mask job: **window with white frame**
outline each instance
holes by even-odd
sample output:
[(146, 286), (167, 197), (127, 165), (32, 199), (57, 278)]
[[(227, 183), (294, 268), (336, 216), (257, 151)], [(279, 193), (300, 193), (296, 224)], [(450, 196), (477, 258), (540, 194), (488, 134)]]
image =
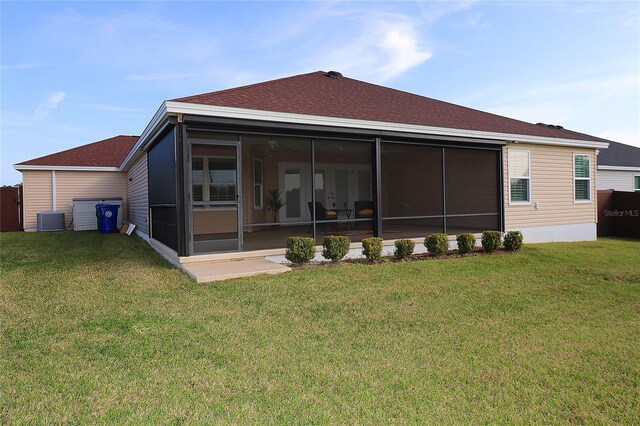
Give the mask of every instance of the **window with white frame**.
[(254, 182), (254, 209), (263, 209), (263, 163), (261, 159), (254, 159), (253, 167), (254, 175), (253, 174)]
[(530, 151), (524, 150), (510, 149), (509, 152), (508, 164), (509, 172), (509, 183), (510, 203), (519, 204), (517, 203), (527, 204), (531, 202), (530, 191), (531, 186), (530, 163)]
[(634, 178), (634, 191), (640, 192), (640, 175), (635, 175)]
[(591, 197), (590, 159), (589, 154), (574, 154), (574, 201), (590, 201)]

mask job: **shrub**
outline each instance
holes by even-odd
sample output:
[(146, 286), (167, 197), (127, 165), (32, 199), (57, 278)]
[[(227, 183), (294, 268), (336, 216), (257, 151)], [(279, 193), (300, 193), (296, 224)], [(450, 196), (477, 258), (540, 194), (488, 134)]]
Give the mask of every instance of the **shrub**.
[(463, 254), (470, 253), (475, 247), (476, 241), (474, 235), (470, 233), (464, 233), (457, 235), (456, 241), (457, 240), (458, 251)]
[(502, 242), (502, 232), (498, 231), (483, 231), (481, 241), (482, 246), (485, 252), (492, 252), (499, 248)]
[(520, 249), (523, 245), (523, 234), (519, 231), (509, 231), (505, 236), (503, 242), (505, 249), (512, 251), (516, 251)]
[(401, 259), (405, 259), (409, 257), (413, 253), (415, 246), (415, 242), (411, 240), (405, 239), (400, 239), (395, 242), (395, 249), (394, 254), (397, 258)]
[(292, 263), (297, 264), (302, 264), (310, 262), (315, 257), (315, 242), (313, 238), (309, 237), (289, 237), (287, 240), (287, 247), (285, 255), (285, 258)]
[(449, 247), (449, 244), (447, 235), (442, 233), (435, 233), (430, 235), (425, 238), (424, 244), (427, 249), (429, 253), (435, 256), (439, 256), (447, 252)]
[(376, 261), (380, 260), (382, 251), (382, 238), (371, 237), (369, 238), (364, 238), (362, 241), (362, 247), (363, 245), (362, 254), (370, 261)]
[(323, 247), (322, 256), (327, 259), (329, 259), (334, 262), (341, 260), (348, 252), (350, 247), (351, 242), (349, 236), (325, 236), (323, 240)]

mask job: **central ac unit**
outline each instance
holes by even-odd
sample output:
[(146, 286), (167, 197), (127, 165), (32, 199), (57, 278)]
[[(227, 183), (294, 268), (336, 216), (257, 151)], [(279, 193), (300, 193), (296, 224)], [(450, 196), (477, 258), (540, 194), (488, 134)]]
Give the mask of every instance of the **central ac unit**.
[(46, 211), (37, 213), (37, 232), (59, 231), (63, 231), (65, 228), (65, 220), (63, 211)]

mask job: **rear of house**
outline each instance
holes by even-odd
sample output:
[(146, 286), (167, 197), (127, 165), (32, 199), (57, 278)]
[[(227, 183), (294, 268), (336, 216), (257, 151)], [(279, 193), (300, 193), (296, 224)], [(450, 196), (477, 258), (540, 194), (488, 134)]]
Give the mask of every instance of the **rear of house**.
[[(128, 219), (155, 248), (178, 262), (193, 256), (230, 252), (281, 253), (289, 235), (313, 236), (319, 244), (325, 235), (348, 235), (355, 244), (369, 236), (380, 236), (388, 242), (401, 238), (421, 238), (436, 231), (451, 234), (489, 230), (521, 230), (528, 242), (592, 240), (596, 238), (596, 176), (597, 152), (608, 144), (588, 135), (564, 132), (553, 126), (531, 124), (348, 78), (336, 72), (315, 72), (257, 84), (163, 102), (144, 131), (126, 153), (113, 175), (114, 195), (122, 193)], [(40, 185), (29, 212), (52, 207), (47, 188), (52, 182), (46, 174), (25, 176), (25, 195), (27, 179), (39, 179)]]

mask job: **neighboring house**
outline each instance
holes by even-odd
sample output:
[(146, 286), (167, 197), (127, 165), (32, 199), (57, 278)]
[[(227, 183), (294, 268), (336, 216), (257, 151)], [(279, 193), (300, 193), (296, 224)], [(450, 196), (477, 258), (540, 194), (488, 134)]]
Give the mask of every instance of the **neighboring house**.
[(615, 142), (609, 142), (609, 147), (600, 151), (598, 156), (597, 189), (600, 190), (613, 189), (617, 191), (640, 191), (640, 147), (637, 147)]
[(73, 198), (104, 197), (121, 197), (126, 210), (127, 186), (125, 174), (121, 172), (120, 165), (137, 141), (138, 136), (125, 136), (121, 135), (17, 164), (13, 167), (23, 173), (23, 226), (26, 231), (36, 231), (36, 213), (44, 211), (64, 211), (66, 226), (71, 224), (72, 217), (71, 206)]
[[(421, 238), (436, 231), (451, 234), (489, 230), (521, 230), (527, 242), (592, 240), (596, 238), (596, 151), (608, 147), (605, 141), (585, 134), (570, 134), (549, 126), (540, 126), (348, 78), (334, 72), (316, 72), (163, 102), (118, 169), (126, 183), (128, 218), (157, 250), (174, 259), (209, 253), (266, 250), (260, 254), (281, 252), (289, 235), (314, 236), (319, 244), (326, 234), (348, 235), (354, 243), (374, 234), (390, 241), (400, 238)], [(271, 211), (272, 193), (281, 194), (283, 207)]]

